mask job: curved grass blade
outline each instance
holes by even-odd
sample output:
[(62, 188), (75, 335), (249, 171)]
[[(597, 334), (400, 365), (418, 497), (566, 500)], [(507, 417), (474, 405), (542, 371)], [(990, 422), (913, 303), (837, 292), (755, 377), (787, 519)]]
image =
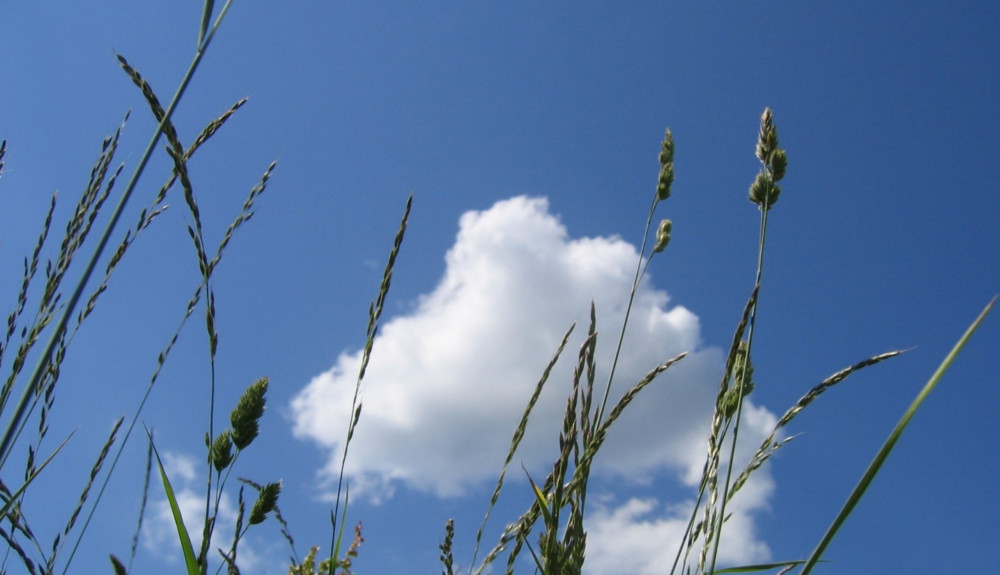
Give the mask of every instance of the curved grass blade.
[[(181, 546), (184, 557), (185, 565), (188, 575), (201, 575), (201, 571), (198, 564), (189, 535), (184, 523), (179, 506), (157, 450), (154, 444), (152, 448), (157, 463), (165, 494), (169, 504), (177, 532), (179, 542)], [(152, 443), (152, 436), (147, 428), (147, 434)]]
[(859, 482), (803, 567), (801, 575), (807, 575), (818, 561), (829, 544), (861, 498), (873, 480), (917, 410), (937, 385), (949, 367), (990, 311), (1000, 296), (994, 297), (965, 332), (939, 366), (905, 412), (880, 449)]

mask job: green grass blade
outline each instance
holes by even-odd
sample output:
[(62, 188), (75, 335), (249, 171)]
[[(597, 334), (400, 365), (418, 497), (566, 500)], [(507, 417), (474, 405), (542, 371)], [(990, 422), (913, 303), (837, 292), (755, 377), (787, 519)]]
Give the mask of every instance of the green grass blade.
[(203, 45), (205, 36), (208, 30), (209, 25), (214, 6), (214, 0), (206, 0), (203, 8), (203, 12), (199, 30), (199, 35), (197, 45), (199, 48)]
[(804, 564), (805, 560), (794, 560), (792, 561), (787, 561), (764, 564), (749, 565), (722, 569), (714, 571), (714, 575), (725, 575), (737, 573), (746, 573), (766, 571), (781, 568), (785, 569)]
[(959, 353), (990, 311), (1000, 295), (994, 297), (965, 332), (942, 362), (911, 404), (890, 434), (833, 522), (803, 567), (802, 575), (807, 575), (818, 561), (827, 547), (870, 485), (915, 413), (938, 383)]
[[(187, 530), (184, 524), (183, 518), (173, 490), (165, 471), (159, 455), (154, 445), (153, 450), (163, 485), (165, 494), (169, 504), (184, 557), (185, 565), (188, 575), (201, 575), (201, 571)], [(150, 434), (150, 440), (152, 443), (152, 438)]]

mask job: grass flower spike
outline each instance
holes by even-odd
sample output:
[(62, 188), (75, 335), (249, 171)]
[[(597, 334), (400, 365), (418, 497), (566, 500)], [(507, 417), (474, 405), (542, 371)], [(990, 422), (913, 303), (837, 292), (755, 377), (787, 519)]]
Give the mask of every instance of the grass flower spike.
[(756, 148), (756, 156), (760, 160), (762, 167), (751, 187), (749, 193), (749, 200), (767, 211), (777, 202), (781, 189), (776, 183), (784, 177), (788, 161), (786, 152), (778, 146), (778, 139), (777, 130), (773, 123), (771, 108), (765, 108), (761, 118), (758, 142)]
[(665, 134), (661, 149), (659, 156), (660, 169), (657, 190), (657, 201), (666, 200), (670, 195), (670, 187), (674, 179), (674, 166), (673, 162), (674, 150), (674, 145), (671, 131), (668, 129)]

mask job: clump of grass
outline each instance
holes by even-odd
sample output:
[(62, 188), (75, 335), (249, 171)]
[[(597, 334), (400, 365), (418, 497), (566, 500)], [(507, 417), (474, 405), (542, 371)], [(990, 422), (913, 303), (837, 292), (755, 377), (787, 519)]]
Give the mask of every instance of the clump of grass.
[[(509, 549), (505, 570), (511, 574), (520, 552), (527, 548), (538, 571), (547, 574), (580, 573), (583, 567), (586, 551), (586, 533), (584, 526), (587, 492), (593, 460), (600, 450), (611, 427), (644, 388), (687, 354), (683, 353), (656, 366), (624, 393), (610, 410), (606, 411), (628, 320), (636, 292), (651, 259), (667, 247), (672, 229), (672, 221), (664, 219), (658, 227), (655, 242), (648, 258), (640, 259), (631, 290), (624, 323), (619, 333), (615, 356), (603, 394), (595, 402), (597, 329), (596, 308), (591, 304), (588, 334), (579, 351), (558, 440), (557, 457), (544, 481), (537, 483), (529, 475), (528, 479), (533, 495), (532, 502), (526, 511), (506, 527), (496, 545), (487, 553), (477, 568), (476, 562), (482, 535), (505, 482), (506, 471), (523, 438), (530, 416), (555, 364), (564, 350), (574, 326), (570, 327), (535, 388), (515, 431), (484, 519), (477, 533), (469, 572), (484, 573), (501, 554)], [(659, 155), (660, 173), (647, 220), (641, 252), (646, 252), (646, 242), (657, 206), (669, 197), (674, 177), (674, 145), (672, 133), (667, 129)], [(536, 549), (529, 540), (539, 522)]]
[[(756, 470), (791, 439), (780, 436), (784, 427), (819, 396), (855, 372), (901, 354), (899, 349), (871, 356), (833, 374), (809, 390), (798, 402), (788, 409), (738, 475), (732, 474), (744, 402), (755, 387), (752, 362), (753, 334), (761, 289), (768, 215), (780, 196), (780, 185), (788, 166), (788, 154), (780, 147), (771, 109), (763, 110), (755, 151), (761, 167), (747, 194), (760, 211), (759, 245), (755, 280), (739, 320), (728, 353), (711, 420), (706, 458), (694, 508), (670, 571), (696, 574), (751, 572), (781, 569), (783, 574), (801, 566), (803, 574), (808, 573), (871, 480), (909, 418), (943, 374), (945, 363), (918, 398), (895, 430), (824, 539), (808, 559), (717, 569), (717, 559), (728, 514), (725, 508)], [(563, 352), (573, 327), (569, 329), (534, 389), (513, 436), (483, 522), (477, 532), (469, 573), (484, 574), (502, 553), (508, 553), (505, 573), (513, 573), (518, 556), (527, 547), (537, 572), (548, 575), (581, 574), (586, 552), (585, 506), (590, 468), (612, 424), (643, 389), (686, 354), (681, 354), (653, 368), (646, 376), (629, 388), (609, 412), (605, 413), (635, 294), (652, 258), (667, 248), (672, 231), (672, 220), (662, 219), (656, 231), (655, 242), (645, 258), (639, 260), (603, 398), (594, 402), (595, 352), (597, 342), (596, 313), (592, 304), (588, 334), (579, 352), (556, 449), (557, 456), (548, 475), (540, 483), (528, 476), (531, 494), (529, 508), (510, 524), (478, 566), (476, 562), (482, 536), (505, 482), (506, 473), (524, 435), (532, 411), (554, 365)], [(644, 254), (658, 204), (669, 198), (674, 177), (674, 141), (668, 129), (659, 154), (660, 170), (639, 253)], [(440, 558), (446, 575), (453, 573), (452, 540), (455, 524), (449, 519)], [(992, 306), (992, 301), (946, 361), (951, 360)], [(702, 546), (693, 562), (690, 554), (699, 541)]]

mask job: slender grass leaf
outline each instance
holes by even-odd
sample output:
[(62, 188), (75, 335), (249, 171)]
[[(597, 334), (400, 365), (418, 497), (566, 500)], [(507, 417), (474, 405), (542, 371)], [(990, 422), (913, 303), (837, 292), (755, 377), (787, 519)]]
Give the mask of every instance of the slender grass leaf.
[(125, 566), (114, 554), (110, 555), (110, 560), (113, 566), (114, 571), (116, 575), (127, 575), (128, 572)]
[[(173, 490), (168, 478), (157, 450), (153, 445), (153, 452), (157, 463), (164, 489), (165, 495), (168, 501), (174, 521), (178, 536), (178, 540), (181, 546), (185, 561), (185, 565), (188, 575), (201, 575), (201, 571), (187, 530), (184, 524), (182, 515)], [(147, 432), (152, 442), (152, 438), (147, 428)]]
[(1000, 296), (994, 297), (965, 332), (942, 362), (905, 412), (880, 449), (857, 485), (805, 564), (801, 575), (807, 575), (818, 561), (827, 547), (866, 491), (915, 413), (940, 381), (947, 370), (990, 311)]
[(552, 512), (548, 507), (546, 496), (533, 480), (525, 469), (525, 473), (531, 486), (540, 510), (546, 522), (546, 526), (551, 527), (554, 522), (554, 517)]
[(714, 571), (714, 575), (724, 575), (736, 573), (748, 573), (766, 571), (781, 568), (786, 569), (790, 567), (794, 567), (805, 563), (805, 560), (795, 560), (793, 561), (787, 561), (764, 564), (759, 564), (728, 568)]

